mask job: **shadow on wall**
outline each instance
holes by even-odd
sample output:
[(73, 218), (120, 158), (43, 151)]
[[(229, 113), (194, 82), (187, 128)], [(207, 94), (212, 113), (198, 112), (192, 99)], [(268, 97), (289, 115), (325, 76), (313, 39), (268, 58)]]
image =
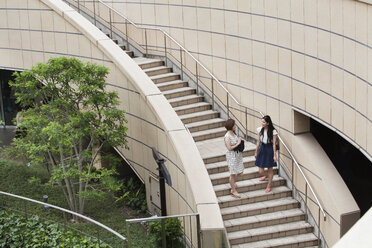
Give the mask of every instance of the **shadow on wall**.
[(327, 154), (338, 171), (351, 192), (361, 211), (361, 216), (365, 214), (372, 206), (372, 164), (360, 151), (336, 133), (312, 119), (310, 121), (310, 130), (319, 143)]

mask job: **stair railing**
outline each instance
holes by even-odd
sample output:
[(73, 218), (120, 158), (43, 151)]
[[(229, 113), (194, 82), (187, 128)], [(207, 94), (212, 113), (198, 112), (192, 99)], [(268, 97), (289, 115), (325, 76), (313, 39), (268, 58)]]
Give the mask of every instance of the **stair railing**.
[[(237, 121), (238, 127), (245, 136), (246, 138), (255, 137), (256, 133), (249, 130), (255, 130), (255, 127), (257, 125), (254, 119), (261, 119), (265, 115), (260, 111), (241, 103), (233, 95), (199, 60), (211, 60), (209, 57), (199, 54), (199, 60), (165, 31), (160, 28), (144, 27), (144, 24), (138, 25), (112, 7), (116, 4), (114, 2), (111, 2), (111, 6), (101, 0), (81, 1), (81, 0), (63, 0), (78, 9), (79, 12), (81, 12), (93, 18), (94, 25), (101, 24), (109, 31), (109, 36), (113, 38), (113, 35), (117, 35), (118, 37), (125, 37), (123, 41), (126, 44), (126, 49), (133, 48), (142, 53), (145, 57), (155, 57), (160, 56), (165, 58), (165, 64), (172, 63), (173, 67), (178, 68), (182, 80), (190, 79), (189, 83), (195, 84), (197, 93), (203, 92), (204, 97), (212, 103), (212, 109), (218, 109), (226, 113), (228, 119), (231, 115)], [(318, 223), (316, 223), (318, 227), (318, 239), (320, 237), (320, 217), (322, 212), (324, 222), (326, 220), (326, 213), (302, 169), (292, 153), (281, 137), (278, 135), (282, 147), (284, 147), (293, 162), (292, 161), (291, 179), (294, 191), (294, 164), (305, 181), (305, 209), (308, 214), (308, 188), (313, 196), (318, 207)], [(248, 120), (248, 116), (256, 117)], [(240, 94), (240, 91), (235, 92), (232, 90), (235, 94)], [(216, 83), (219, 88), (214, 87)]]

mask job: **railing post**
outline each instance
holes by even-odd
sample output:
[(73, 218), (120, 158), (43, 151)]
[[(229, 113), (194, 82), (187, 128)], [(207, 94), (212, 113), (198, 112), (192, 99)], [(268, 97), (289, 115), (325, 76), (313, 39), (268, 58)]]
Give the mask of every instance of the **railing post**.
[(318, 247), (320, 247), (320, 206), (318, 206), (318, 236), (317, 234), (318, 238)]
[(180, 56), (181, 70), (181, 80), (183, 80), (183, 59), (182, 52), (182, 48), (180, 48)]
[(76, 1), (78, 2), (78, 13), (80, 13), (80, 0)]
[(185, 216), (182, 217), (183, 223), (183, 229), (184, 233), (183, 238), (185, 247), (187, 247), (186, 244), (186, 238), (185, 223)]
[(111, 14), (112, 16), (111, 12), (112, 13), (111, 9), (109, 9), (109, 18), (110, 32), (110, 38), (113, 39), (112, 30), (112, 19)]
[(227, 99), (226, 103), (227, 101), (227, 114), (229, 120), (229, 95), (230, 94), (226, 93)]
[(307, 222), (308, 220), (308, 212), (307, 197), (307, 182), (305, 182), (305, 205), (306, 213), (305, 218)]
[(127, 238), (128, 242), (126, 243), (128, 244), (128, 248), (132, 247), (131, 246), (131, 239), (130, 235), (129, 222), (126, 222), (126, 227), (128, 240)]
[(147, 36), (147, 31), (145, 28), (145, 57), (149, 56), (148, 55), (148, 51)]
[(248, 119), (247, 114), (247, 108), (245, 108), (245, 129), (246, 133), (245, 131), (246, 137), (247, 140), (248, 138), (248, 134), (247, 119)]
[(127, 19), (125, 23), (126, 35), (126, 50), (129, 50), (129, 43), (128, 28), (128, 23)]
[(292, 175), (291, 176), (292, 178), (291, 179), (293, 187), (294, 185), (294, 162), (292, 158), (292, 168), (291, 173)]
[(197, 95), (199, 91), (199, 83), (198, 68), (198, 63), (196, 63), (196, 83), (197, 87), (196, 91)]
[(211, 78), (211, 82), (212, 94), (212, 110), (214, 110), (214, 82), (213, 78)]
[(201, 248), (201, 237), (200, 222), (200, 218), (199, 213), (197, 216), (196, 214), (197, 228), (197, 236), (198, 248)]
[(167, 66), (167, 51), (166, 36), (164, 32), (164, 47), (165, 51), (164, 49), (165, 57), (165, 66)]
[(97, 0), (93, 0), (93, 9), (94, 23), (95, 27), (96, 25), (96, 14), (95, 1)]

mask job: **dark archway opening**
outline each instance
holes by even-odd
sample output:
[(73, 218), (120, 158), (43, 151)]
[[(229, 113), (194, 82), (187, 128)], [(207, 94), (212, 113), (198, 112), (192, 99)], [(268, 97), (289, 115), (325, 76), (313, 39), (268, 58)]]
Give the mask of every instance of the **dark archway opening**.
[(372, 163), (356, 148), (335, 132), (329, 129), (313, 119), (310, 119), (310, 130), (329, 157), (338, 171), (351, 192), (361, 211), (361, 216), (371, 208), (372, 204)]

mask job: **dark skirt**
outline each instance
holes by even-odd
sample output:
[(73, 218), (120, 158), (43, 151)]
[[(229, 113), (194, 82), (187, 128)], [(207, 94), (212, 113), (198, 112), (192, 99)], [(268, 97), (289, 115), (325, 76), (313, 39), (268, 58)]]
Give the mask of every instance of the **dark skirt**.
[(257, 156), (255, 163), (255, 165), (261, 168), (270, 168), (276, 166), (278, 166), (277, 165), (273, 158), (274, 156), (273, 148), (273, 144), (271, 143), (267, 144), (261, 143)]

